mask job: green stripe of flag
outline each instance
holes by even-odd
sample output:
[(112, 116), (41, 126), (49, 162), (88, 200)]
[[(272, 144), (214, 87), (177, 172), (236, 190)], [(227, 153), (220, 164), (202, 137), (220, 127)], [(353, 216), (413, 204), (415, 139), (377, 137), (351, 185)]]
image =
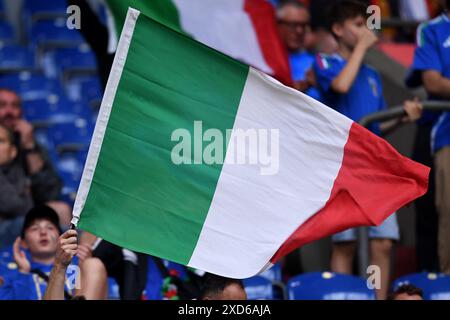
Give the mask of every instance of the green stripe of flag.
[(128, 7), (132, 7), (140, 11), (144, 14), (151, 17), (155, 20), (178, 31), (182, 32), (178, 11), (175, 5), (169, 0), (107, 0), (108, 6), (113, 14), (116, 27), (117, 34), (120, 34), (128, 11)]
[[(163, 256), (180, 263), (187, 264), (193, 252), (213, 197), (222, 166), (218, 164), (176, 165), (171, 162), (171, 151), (176, 142), (171, 141), (171, 133), (178, 128), (186, 128), (193, 134), (193, 122), (199, 120), (203, 122), (203, 131), (212, 128), (220, 129), (223, 135), (233, 126), (239, 103), (248, 72), (248, 67), (163, 25), (141, 13), (137, 20), (126, 60), (114, 100), (94, 175), (81, 217), (79, 227), (124, 247), (158, 256)], [(117, 56), (112, 71), (119, 66)]]

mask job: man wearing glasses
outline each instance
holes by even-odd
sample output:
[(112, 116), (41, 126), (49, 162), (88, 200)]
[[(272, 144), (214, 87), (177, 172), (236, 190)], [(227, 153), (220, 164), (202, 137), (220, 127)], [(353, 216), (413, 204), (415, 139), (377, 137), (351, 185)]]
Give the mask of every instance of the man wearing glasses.
[(291, 74), (294, 81), (294, 87), (299, 90), (317, 99), (319, 98), (317, 90), (313, 87), (314, 83), (314, 76), (311, 68), (314, 61), (314, 55), (305, 50), (305, 38), (311, 34), (310, 25), (310, 15), (308, 10), (304, 5), (297, 1), (289, 1), (281, 4), (277, 10), (277, 22), (279, 35), (285, 46), (289, 54), (289, 59), (291, 70)]

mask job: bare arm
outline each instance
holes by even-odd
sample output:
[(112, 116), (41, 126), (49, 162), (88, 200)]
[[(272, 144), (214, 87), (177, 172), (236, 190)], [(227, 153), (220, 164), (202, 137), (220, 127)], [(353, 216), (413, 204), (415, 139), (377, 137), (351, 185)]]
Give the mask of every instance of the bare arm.
[(52, 269), (50, 275), (47, 287), (44, 296), (43, 300), (64, 300), (64, 293), (65, 287), (64, 289), (66, 274), (67, 266), (59, 265), (55, 264)]
[(367, 50), (362, 47), (358, 45), (352, 53), (350, 58), (345, 66), (337, 77), (333, 80), (331, 84), (331, 88), (336, 92), (340, 94), (346, 94), (350, 89), (353, 84), (362, 62), (366, 51)]
[(346, 94), (350, 90), (357, 75), (360, 67), (363, 61), (364, 56), (367, 51), (377, 40), (377, 36), (373, 32), (368, 29), (363, 29), (365, 30), (358, 35), (358, 41), (347, 63), (338, 76), (333, 80), (331, 84), (331, 88), (336, 92), (340, 94)]
[(422, 80), (425, 88), (428, 93), (432, 95), (439, 96), (443, 98), (450, 98), (450, 79), (442, 76), (438, 71), (432, 70), (427, 70), (422, 73)]
[(423, 108), (418, 99), (416, 98), (413, 100), (406, 100), (404, 103), (404, 109), (406, 113), (406, 116), (396, 119), (385, 121), (380, 124), (380, 129), (383, 135), (387, 134), (393, 131), (399, 127), (404, 124), (413, 122), (417, 120), (421, 117)]
[(64, 300), (64, 288), (67, 268), (77, 251), (77, 232), (74, 230), (69, 230), (59, 237), (57, 251), (55, 258), (55, 262), (50, 275), (49, 280), (46, 291), (44, 295), (44, 300)]

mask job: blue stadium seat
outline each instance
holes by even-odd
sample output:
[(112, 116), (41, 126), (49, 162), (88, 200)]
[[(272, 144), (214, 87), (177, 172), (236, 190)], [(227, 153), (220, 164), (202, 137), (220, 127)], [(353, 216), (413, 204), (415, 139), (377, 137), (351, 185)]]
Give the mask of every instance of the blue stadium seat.
[(375, 292), (367, 287), (366, 280), (361, 278), (349, 275), (326, 272), (312, 272), (295, 276), (288, 281), (287, 287), (289, 300), (375, 300)]
[(68, 203), (72, 203), (75, 199), (76, 193), (78, 189), (84, 167), (84, 161), (80, 160), (83, 159), (87, 151), (87, 147), (80, 151), (76, 150), (69, 150), (63, 151), (58, 153), (56, 158), (54, 161), (55, 167), (59, 175), (63, 181), (63, 189), (62, 191), (63, 197)]
[(79, 162), (77, 157), (76, 152), (65, 152), (58, 155), (58, 159), (56, 163), (56, 167), (58, 171), (58, 172), (65, 173), (70, 173), (71, 175), (70, 179), (68, 180), (76, 182), (81, 178), (81, 176), (83, 168), (82, 164)]
[(4, 21), (0, 21), (0, 42), (6, 43), (15, 41), (14, 40), (14, 31), (10, 24)]
[(33, 52), (28, 48), (16, 45), (0, 45), (0, 71), (10, 71), (31, 70), (35, 69), (35, 61)]
[[(34, 135), (36, 140), (41, 146), (45, 147), (46, 150), (51, 153), (50, 155), (52, 160), (54, 160), (54, 159), (53, 155), (55, 146), (54, 145), (52, 139), (48, 136), (47, 131), (47, 127), (44, 125), (35, 125), (34, 128)], [(52, 164), (56, 162), (52, 161)]]
[(78, 163), (80, 164), (83, 169), (87, 158), (87, 156), (89, 147), (87, 147), (83, 150), (79, 150), (81, 151), (77, 152), (77, 155), (76, 155)]
[(101, 101), (103, 93), (103, 89), (100, 80), (97, 76), (76, 76), (68, 80), (65, 87), (66, 87), (67, 96), (74, 101), (83, 101), (87, 103), (90, 103), (94, 101)]
[(62, 195), (62, 200), (66, 201), (68, 204), (73, 205), (76, 195), (81, 178), (82, 168), (76, 158), (72, 154), (68, 153), (64, 153), (63, 155), (59, 155), (58, 159), (55, 163), (56, 169), (63, 182)]
[(276, 263), (275, 265), (263, 272), (258, 275), (265, 278), (266, 278), (273, 282), (282, 282), (282, 270), (281, 265), (280, 263)]
[(36, 22), (40, 20), (46, 20), (66, 17), (66, 12), (68, 4), (66, 0), (25, 0), (23, 6), (23, 13), (24, 19), (29, 26)]
[(247, 298), (250, 300), (273, 300), (275, 299), (272, 281), (264, 277), (258, 276), (253, 277), (242, 280), (247, 294)]
[(42, 65), (47, 75), (53, 78), (58, 76), (67, 71), (85, 71), (91, 74), (94, 74), (97, 67), (96, 57), (90, 48), (87, 44), (82, 44), (76, 47), (60, 48), (46, 52), (42, 59)]
[(29, 35), (30, 41), (33, 46), (55, 45), (62, 46), (72, 46), (83, 43), (84, 39), (79, 31), (75, 29), (72, 30), (67, 28), (65, 18), (59, 18), (61, 19), (50, 20), (46, 20), (38, 21), (31, 26), (31, 30)]
[(59, 148), (67, 147), (73, 149), (74, 151), (85, 150), (89, 146), (90, 142), (93, 132), (93, 128), (92, 124), (88, 121), (81, 118), (77, 118), (74, 122), (62, 123), (57, 123), (49, 127), (48, 131), (49, 135), (53, 138), (55, 145)]
[(24, 10), (32, 14), (51, 14), (53, 13), (66, 14), (67, 2), (66, 0), (24, 0)]
[(82, 111), (76, 109), (74, 104), (68, 101), (62, 95), (51, 94), (44, 98), (30, 99), (32, 100), (23, 99), (23, 107), (25, 118), (34, 123), (43, 123), (48, 125), (53, 124), (70, 122), (72, 123), (79, 118)]
[(393, 291), (397, 290), (401, 286), (407, 284), (411, 284), (423, 290), (425, 300), (450, 300), (450, 275), (439, 274), (433, 273), (423, 272), (421, 273), (416, 273), (407, 275), (402, 277), (395, 280), (392, 286)]
[(59, 82), (54, 79), (49, 79), (41, 74), (37, 74), (30, 72), (26, 71), (22, 71), (22, 72), (0, 76), (0, 86), (8, 88), (13, 90), (19, 94), (23, 100), (29, 100), (42, 99), (47, 98), (50, 94), (58, 95), (62, 95), (63, 90)]
[(63, 182), (63, 186), (61, 194), (61, 200), (67, 203), (72, 206), (75, 200), (77, 191), (78, 189), (79, 182), (80, 180), (70, 173), (64, 172), (58, 172), (58, 174), (61, 178)]

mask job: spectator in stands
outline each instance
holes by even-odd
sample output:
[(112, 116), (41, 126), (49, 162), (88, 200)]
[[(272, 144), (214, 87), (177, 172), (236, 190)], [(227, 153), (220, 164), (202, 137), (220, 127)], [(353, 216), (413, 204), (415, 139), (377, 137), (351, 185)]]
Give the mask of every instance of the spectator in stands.
[[(417, 46), (411, 72), (407, 80), (408, 84), (412, 86), (423, 84), (431, 100), (450, 100), (450, 15), (450, 0), (446, 0), (447, 11), (430, 22), (419, 25), (417, 33)], [(441, 272), (450, 273), (450, 198), (449, 194), (450, 182), (450, 112), (445, 112), (433, 119), (433, 128), (431, 134), (431, 145), (434, 156), (435, 176), (435, 189), (436, 197), (435, 201), (438, 214), (438, 253)]]
[(405, 285), (400, 286), (396, 291), (389, 295), (387, 300), (423, 300), (423, 293), (422, 289), (418, 288), (413, 285), (409, 284), (405, 284)]
[[(54, 274), (59, 273), (58, 269), (63, 267), (61, 260), (69, 254), (73, 255), (77, 248), (76, 237), (73, 230), (68, 231), (60, 237), (61, 232), (58, 215), (54, 210), (44, 204), (32, 208), (26, 215), (21, 234), (16, 240), (13, 247), (14, 263), (8, 263), (6, 267), (0, 268), (4, 281), (0, 289), (0, 300), (41, 300), (46, 289), (49, 280), (48, 275), (54, 266)], [(102, 289), (106, 290), (106, 278), (102, 272), (102, 264), (96, 259), (91, 258), (80, 265), (81, 271), (81, 283), (80, 294), (88, 298), (98, 298), (107, 294)], [(70, 297), (70, 292), (75, 286), (78, 275), (77, 260), (74, 264), (65, 266), (68, 279), (72, 279), (70, 287), (66, 287), (64, 295)], [(22, 246), (26, 251), (22, 250)]]
[(328, 54), (332, 54), (336, 52), (337, 48), (337, 43), (335, 39), (329, 30), (326, 23), (328, 19), (327, 14), (329, 7), (337, 0), (315, 0), (310, 2), (311, 24), (311, 28), (314, 35), (315, 41), (314, 40), (315, 51)]
[(288, 51), (292, 77), (295, 88), (316, 98), (316, 92), (314, 87), (315, 81), (311, 68), (314, 60), (314, 55), (305, 50), (305, 37), (310, 31), (310, 17), (308, 9), (298, 1), (289, 1), (281, 4), (277, 10), (277, 18), (278, 30), (280, 37)]
[(227, 278), (212, 274), (206, 274), (204, 277), (204, 283), (201, 295), (201, 300), (247, 300), (247, 297), (242, 281), (234, 279)]
[[(331, 31), (336, 38), (339, 46), (338, 53), (331, 55), (319, 55), (316, 60), (314, 66), (318, 84), (326, 104), (339, 112), (356, 121), (369, 114), (385, 109), (385, 102), (382, 95), (382, 89), (380, 77), (376, 71), (362, 62), (366, 52), (377, 40), (377, 36), (366, 27), (366, 6), (353, 0), (344, 0), (334, 4), (330, 10), (329, 17), (330, 21), (329, 26)], [(380, 227), (373, 227), (369, 228), (371, 259), (371, 264), (378, 265), (381, 270), (381, 289), (377, 290), (377, 299), (385, 299), (389, 282), (391, 249), (394, 241), (399, 239), (399, 232), (395, 214), (392, 214)], [(352, 273), (352, 263), (355, 251), (356, 229), (349, 229), (333, 236), (333, 246), (331, 262), (331, 268), (334, 272), (347, 273)], [(393, 129), (402, 123), (418, 119), (421, 114), (421, 105), (416, 101), (406, 101), (404, 106), (407, 116), (400, 119), (372, 125), (369, 129), (377, 134)]]
[[(6, 169), (11, 176), (25, 174), (26, 178), (30, 181), (30, 186), (32, 203), (24, 199), (26, 203), (22, 204), (23, 208), (18, 208), (9, 212), (5, 212), (7, 205), (1, 201), (0, 205), (0, 212), (1, 216), (17, 217), (24, 215), (33, 204), (41, 204), (53, 201), (57, 201), (60, 195), (62, 184), (60, 179), (53, 168), (44, 149), (36, 142), (33, 132), (33, 126), (22, 117), (21, 101), (18, 95), (14, 91), (0, 88), (0, 124), (12, 131), (17, 148), (17, 154), (14, 160), (8, 164)], [(0, 245), (8, 245), (12, 243), (20, 230), (21, 223), (18, 219), (16, 225), (16, 229), (12, 223), (8, 233), (14, 235), (14, 238), (2, 236), (0, 231)], [(53, 202), (53, 205), (58, 208), (62, 224), (67, 226), (70, 222), (70, 209), (63, 203), (57, 203)]]
[(32, 206), (33, 201), (30, 190), (30, 186), (26, 175), (21, 166), (14, 166), (13, 164), (17, 157), (18, 150), (14, 143), (14, 137), (12, 131), (0, 123), (0, 244), (11, 243), (20, 232), (23, 222), (23, 213), (26, 213)]

